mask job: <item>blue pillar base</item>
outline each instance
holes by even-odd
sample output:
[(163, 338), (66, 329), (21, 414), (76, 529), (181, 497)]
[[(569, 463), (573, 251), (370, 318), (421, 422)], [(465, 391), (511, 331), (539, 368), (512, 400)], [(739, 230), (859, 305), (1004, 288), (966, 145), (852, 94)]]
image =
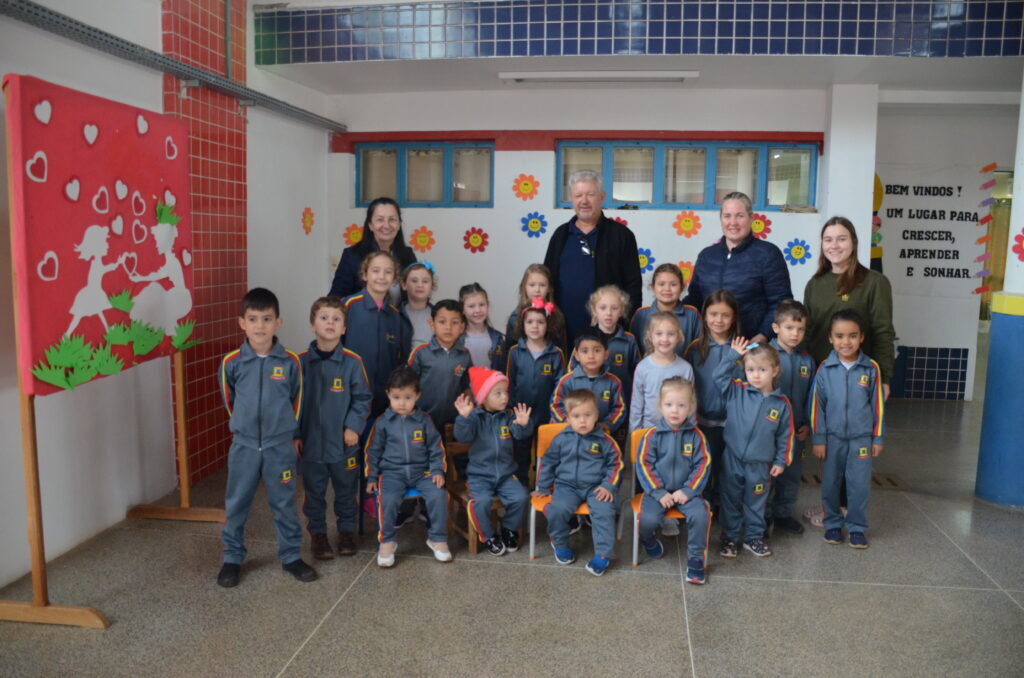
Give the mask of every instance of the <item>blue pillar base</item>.
[(1017, 313), (1000, 313), (993, 310), (983, 419), (975, 489), (976, 496), (988, 502), (1007, 507), (1024, 508), (1024, 316)]

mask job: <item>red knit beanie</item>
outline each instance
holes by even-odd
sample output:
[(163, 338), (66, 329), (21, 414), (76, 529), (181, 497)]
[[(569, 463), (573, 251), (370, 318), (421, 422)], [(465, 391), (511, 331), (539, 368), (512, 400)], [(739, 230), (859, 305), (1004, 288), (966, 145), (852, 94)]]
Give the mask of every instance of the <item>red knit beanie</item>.
[(483, 367), (473, 366), (468, 369), (470, 381), (471, 390), (477, 404), (481, 406), (494, 386), (503, 381), (507, 382), (508, 378), (501, 372)]

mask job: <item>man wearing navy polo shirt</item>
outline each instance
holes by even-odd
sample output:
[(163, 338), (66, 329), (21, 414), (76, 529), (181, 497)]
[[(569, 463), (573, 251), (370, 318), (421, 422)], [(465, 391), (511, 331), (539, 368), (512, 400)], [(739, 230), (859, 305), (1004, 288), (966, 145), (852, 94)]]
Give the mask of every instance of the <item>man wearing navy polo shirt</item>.
[(602, 206), (605, 196), (602, 178), (598, 173), (588, 170), (582, 170), (572, 173), (569, 181), (570, 199), (576, 216), (555, 230), (549, 243), (544, 263), (551, 270), (555, 288), (555, 302), (565, 315), (569, 346), (573, 344), (576, 335), (591, 323), (586, 308), (587, 299), (596, 288), (613, 283), (627, 292), (630, 298), (632, 311), (641, 306), (642, 284), (635, 236), (627, 227), (604, 216)]

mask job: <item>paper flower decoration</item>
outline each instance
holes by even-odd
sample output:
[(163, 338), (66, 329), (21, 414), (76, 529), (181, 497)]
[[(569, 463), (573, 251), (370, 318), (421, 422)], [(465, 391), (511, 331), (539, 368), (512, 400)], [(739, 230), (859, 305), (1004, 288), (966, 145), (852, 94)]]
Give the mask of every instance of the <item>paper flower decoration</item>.
[(690, 261), (679, 261), (678, 265), (683, 277), (684, 284), (689, 285), (694, 269), (694, 263)]
[(432, 249), (436, 242), (433, 232), (425, 226), (421, 226), (412, 233), (409, 240), (410, 246), (415, 250), (424, 253)]
[(359, 243), (362, 239), (362, 233), (363, 229), (360, 225), (353, 223), (344, 231), (344, 237), (346, 245), (353, 246)]
[(637, 253), (638, 253), (639, 265), (641, 273), (653, 270), (656, 259), (653, 257), (650, 249), (638, 248)]
[(621, 224), (624, 226), (628, 226), (628, 221), (619, 216), (614, 216), (612, 220)]
[(692, 210), (683, 210), (678, 215), (673, 225), (678, 235), (684, 236), (690, 238), (697, 234), (702, 226), (699, 216)]
[(751, 230), (754, 236), (761, 239), (767, 239), (767, 236), (772, 232), (770, 226), (772, 222), (764, 215), (754, 213), (751, 225)]
[(302, 211), (302, 219), (301, 221), (303, 230), (305, 231), (306, 235), (310, 235), (314, 221), (314, 211), (308, 206)]
[(486, 232), (479, 228), (474, 227), (467, 230), (464, 235), (464, 248), (470, 250), (471, 253), (483, 252), (487, 248), (489, 236)]
[(522, 227), (522, 231), (526, 233), (528, 237), (532, 238), (534, 237), (539, 238), (541, 234), (546, 232), (547, 223), (545, 217), (538, 212), (531, 212), (521, 219)]
[(811, 258), (811, 254), (808, 243), (800, 239), (794, 239), (788, 243), (783, 252), (784, 256), (788, 263), (792, 266), (799, 264), (804, 264)]
[(533, 175), (529, 175), (522, 173), (515, 179), (512, 187), (516, 197), (524, 201), (531, 200), (537, 195), (540, 184)]
[(1012, 252), (1017, 255), (1019, 260), (1024, 261), (1024, 229), (1022, 232), (1014, 237), (1014, 244), (1012, 247)]

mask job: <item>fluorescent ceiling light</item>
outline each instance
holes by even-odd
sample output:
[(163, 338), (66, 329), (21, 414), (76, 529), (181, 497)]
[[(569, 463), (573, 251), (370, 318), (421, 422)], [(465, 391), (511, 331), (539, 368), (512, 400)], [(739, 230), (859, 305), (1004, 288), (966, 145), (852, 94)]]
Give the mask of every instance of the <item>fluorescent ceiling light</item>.
[(618, 83), (641, 82), (672, 82), (681, 83), (688, 79), (694, 79), (699, 77), (699, 71), (687, 70), (592, 70), (588, 71), (537, 71), (515, 72), (499, 72), (498, 76), (501, 81), (518, 83), (529, 82), (589, 83), (600, 82), (614, 82)]

